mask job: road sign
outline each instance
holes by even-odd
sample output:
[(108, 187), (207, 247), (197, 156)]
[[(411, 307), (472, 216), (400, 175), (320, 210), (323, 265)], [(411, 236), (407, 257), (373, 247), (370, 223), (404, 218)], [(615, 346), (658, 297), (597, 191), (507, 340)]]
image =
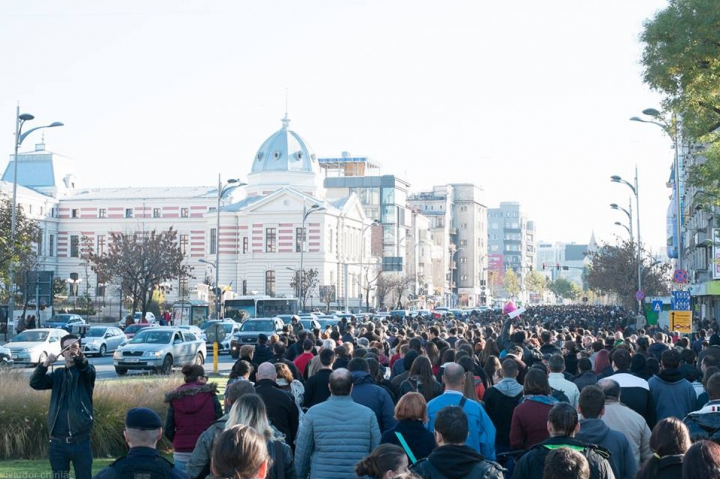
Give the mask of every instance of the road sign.
[(677, 332), (685, 334), (690, 334), (692, 331), (692, 315), (691, 311), (670, 311), (670, 328), (672, 332)]
[(686, 283), (688, 280), (688, 274), (686, 270), (680, 269), (678, 269), (674, 271), (673, 278), (674, 282), (679, 283)]
[(653, 300), (652, 303), (652, 310), (657, 313), (659, 313), (662, 311), (662, 307), (663, 303), (661, 300)]
[(690, 311), (691, 309), (691, 301), (690, 291), (672, 291), (671, 306), (671, 310)]
[(636, 292), (635, 296), (638, 301), (642, 301), (645, 297), (644, 291), (640, 290)]

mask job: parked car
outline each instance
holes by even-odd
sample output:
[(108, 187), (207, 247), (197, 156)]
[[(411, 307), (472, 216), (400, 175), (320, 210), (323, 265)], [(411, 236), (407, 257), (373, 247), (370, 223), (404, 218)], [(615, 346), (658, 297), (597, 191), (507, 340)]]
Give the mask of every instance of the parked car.
[(43, 328), (59, 328), (63, 329), (69, 333), (74, 325), (86, 324), (85, 320), (79, 315), (75, 314), (55, 314), (48, 320), (43, 324)]
[(258, 318), (250, 319), (241, 324), (240, 330), (233, 334), (230, 343), (230, 355), (236, 360), (239, 356), (239, 350), (241, 346), (246, 344), (253, 345), (257, 344), (259, 335), (264, 334), (269, 337), (274, 334), (279, 334), (282, 330), (284, 323), (279, 317), (270, 317), (268, 318)]
[(202, 330), (201, 338), (206, 341), (206, 345), (209, 351), (213, 349), (213, 343), (208, 341), (206, 333), (209, 327), (214, 324), (222, 324), (223, 328), (225, 331), (225, 338), (218, 343), (219, 352), (228, 351), (230, 350), (230, 342), (233, 334), (239, 331), (241, 324), (231, 319), (225, 319), (221, 320), (212, 320), (204, 322), (200, 329)]
[(303, 327), (303, 329), (308, 331), (312, 331), (315, 329), (321, 329), (321, 325), (317, 319), (305, 318), (301, 318), (299, 322)]
[(125, 328), (124, 333), (127, 340), (131, 339), (141, 330), (145, 328), (155, 326), (148, 323), (140, 323), (138, 324), (134, 324), (129, 326)]
[[(154, 313), (148, 311), (145, 315), (146, 322), (140, 322), (142, 315), (142, 311), (136, 311), (133, 316), (134, 324), (157, 324), (156, 319)], [(131, 313), (127, 312), (129, 313), (122, 316), (124, 317), (118, 322), (118, 327), (123, 330), (126, 329), (126, 316)]]
[(14, 363), (14, 362), (11, 356), (11, 352), (9, 348), (0, 345), (0, 369), (7, 367), (11, 367)]
[(190, 332), (196, 336), (200, 338), (203, 333), (203, 332), (198, 326), (192, 325), (179, 325), (175, 327), (177, 327), (181, 329), (186, 330)]
[(149, 370), (164, 374), (170, 374), (173, 367), (179, 367), (189, 364), (204, 364), (207, 353), (205, 342), (190, 332), (176, 327), (153, 327), (141, 329), (129, 342), (117, 349), (113, 355), (113, 361), (116, 373), (120, 375), (126, 374), (128, 370)]
[(65, 330), (60, 328), (44, 328), (24, 331), (11, 339), (5, 346), (10, 350), (11, 359), (17, 364), (38, 364), (46, 360), (50, 354), (60, 355), (61, 349), (61, 338), (70, 333)]
[(334, 315), (320, 315), (317, 320), (320, 325), (321, 330), (325, 330), (329, 326), (333, 326), (338, 324), (342, 319)]
[(108, 352), (114, 352), (120, 346), (127, 341), (125, 334), (119, 328), (104, 326), (93, 326), (88, 329), (82, 342), (84, 354), (89, 355), (95, 355), (102, 358)]

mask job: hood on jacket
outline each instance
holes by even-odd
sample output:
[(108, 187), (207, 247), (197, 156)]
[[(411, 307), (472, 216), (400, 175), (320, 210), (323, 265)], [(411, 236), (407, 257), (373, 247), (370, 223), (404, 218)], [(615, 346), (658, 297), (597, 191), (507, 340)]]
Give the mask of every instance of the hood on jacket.
[(352, 373), (353, 381), (353, 385), (368, 384), (376, 384), (372, 378), (368, 372), (358, 371), (353, 371)]
[(212, 396), (217, 394), (217, 383), (210, 383), (202, 385), (198, 385), (198, 383), (187, 383), (182, 385), (175, 390), (165, 395), (164, 402), (169, 403), (176, 400), (180, 400), (172, 406), (177, 410), (181, 410), (187, 413), (197, 412), (208, 403), (212, 401)]
[(484, 460), (484, 457), (466, 445), (449, 445), (436, 448), (430, 455), (427, 460), (438, 470), (447, 477), (454, 478), (468, 477), (472, 470), (476, 465)]
[(583, 441), (593, 444), (601, 444), (610, 430), (608, 426), (600, 419), (582, 419), (580, 422), (580, 434)]
[(668, 369), (664, 369), (655, 376), (660, 380), (666, 383), (675, 383), (684, 379), (684, 377), (678, 369), (670, 368)]
[(691, 413), (686, 417), (684, 422), (689, 426), (694, 423), (698, 427), (704, 431), (712, 438), (717, 434), (720, 433), (720, 400), (715, 400), (707, 403), (704, 407), (697, 411)]
[(508, 397), (515, 397), (520, 394), (521, 394), (523, 390), (523, 386), (518, 383), (516, 379), (512, 378), (504, 378), (497, 384), (492, 386), (504, 395)]

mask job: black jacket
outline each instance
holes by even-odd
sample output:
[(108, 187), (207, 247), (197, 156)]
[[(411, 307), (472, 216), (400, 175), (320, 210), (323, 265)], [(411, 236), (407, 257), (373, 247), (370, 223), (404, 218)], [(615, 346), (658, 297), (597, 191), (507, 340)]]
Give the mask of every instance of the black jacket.
[(329, 377), (332, 372), (330, 369), (321, 369), (306, 381), (303, 402), (303, 407), (308, 408), (325, 401), (330, 397), (329, 384)]
[(544, 470), (545, 460), (551, 450), (561, 447), (568, 447), (582, 453), (588, 461), (590, 468), (590, 479), (615, 479), (610, 465), (607, 460), (609, 454), (603, 449), (598, 446), (588, 444), (571, 437), (561, 436), (555, 436), (548, 439), (530, 449), (517, 463), (512, 478), (515, 479), (542, 479)]
[(253, 357), (253, 362), (255, 365), (259, 365), (270, 360), (273, 356), (271, 348), (266, 344), (261, 344), (259, 343), (255, 345)]
[(708, 403), (698, 411), (692, 412), (685, 417), (683, 422), (688, 428), (692, 442), (700, 440), (710, 440), (720, 443), (720, 400), (715, 400)]
[[(74, 365), (68, 368), (57, 368), (49, 374), (47, 368), (40, 363), (35, 369), (30, 379), (30, 386), (36, 390), (52, 390), (47, 421), (48, 432), (52, 437), (54, 428), (61, 405), (62, 396), (69, 393), (71, 400), (69, 407), (68, 424), (70, 435), (78, 437), (91, 434), (94, 420), (93, 409), (93, 393), (96, 374), (94, 366), (88, 363), (87, 358), (76, 358)], [(69, 391), (65, 388), (67, 372), (71, 374)]]
[(648, 468), (650, 462), (656, 460), (653, 458), (649, 459), (637, 475), (637, 479), (678, 479), (682, 477), (682, 471), (683, 455), (672, 455), (670, 456), (664, 456), (658, 461), (657, 468), (654, 472), (650, 472)]
[(285, 391), (279, 388), (275, 382), (269, 379), (263, 379), (256, 382), (255, 393), (262, 398), (267, 410), (268, 418), (273, 426), (285, 435), (285, 440), (288, 445), (294, 444), (299, 424), (299, 414), (298, 409), (292, 396)]
[(485, 391), (483, 400), (487, 414), (493, 423), (496, 429), (496, 434), (495, 443), (499, 445), (504, 445), (509, 447), (510, 441), (510, 431), (512, 418), (514, 409), (519, 403), (523, 396), (522, 388), (520, 388), (518, 393), (514, 395), (505, 394), (497, 387), (491, 387)]
[[(127, 456), (120, 458), (107, 467), (101, 470), (93, 479), (112, 479), (128, 477), (135, 477), (135, 473), (139, 477), (166, 477), (169, 479), (186, 479), (190, 477), (187, 474), (162, 457), (156, 449), (147, 447), (134, 447), (129, 450)], [(149, 474), (154, 472), (155, 476)]]
[(496, 463), (489, 461), (466, 445), (448, 445), (436, 448), (428, 458), (419, 461), (411, 467), (410, 471), (425, 479), (461, 479), (465, 478), (480, 479), (503, 479), (503, 468)]
[(381, 444), (388, 443), (397, 445), (402, 447), (396, 433), (397, 432), (401, 434), (405, 440), (408, 446), (418, 460), (428, 457), (436, 447), (434, 435), (418, 420), (401, 420), (395, 427), (384, 432), (381, 439)]

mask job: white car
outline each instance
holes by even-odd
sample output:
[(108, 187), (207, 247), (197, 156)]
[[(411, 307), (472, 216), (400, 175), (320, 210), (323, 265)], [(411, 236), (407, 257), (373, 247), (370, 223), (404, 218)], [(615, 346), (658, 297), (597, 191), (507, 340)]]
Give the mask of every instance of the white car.
[(124, 375), (129, 370), (153, 370), (163, 374), (170, 374), (174, 366), (179, 367), (189, 364), (204, 364), (207, 353), (205, 342), (187, 330), (174, 327), (150, 327), (141, 329), (129, 342), (117, 349), (113, 356), (114, 369), (118, 375)]
[(70, 333), (63, 329), (57, 328), (43, 328), (24, 331), (13, 338), (5, 345), (10, 350), (11, 358), (16, 364), (38, 364), (44, 361), (51, 354), (59, 355), (61, 350), (61, 338)]
[(86, 355), (95, 355), (102, 358), (108, 352), (114, 352), (120, 346), (126, 342), (125, 334), (119, 328), (103, 326), (93, 326), (88, 329), (82, 342), (83, 346), (83, 350)]
[[(156, 318), (154, 313), (148, 311), (145, 315), (145, 319), (147, 323), (152, 324), (156, 324)], [(142, 317), (142, 312), (136, 311), (133, 318), (134, 324), (139, 324)], [(121, 329), (126, 327), (126, 321), (123, 316), (123, 319), (118, 322), (118, 325)]]

